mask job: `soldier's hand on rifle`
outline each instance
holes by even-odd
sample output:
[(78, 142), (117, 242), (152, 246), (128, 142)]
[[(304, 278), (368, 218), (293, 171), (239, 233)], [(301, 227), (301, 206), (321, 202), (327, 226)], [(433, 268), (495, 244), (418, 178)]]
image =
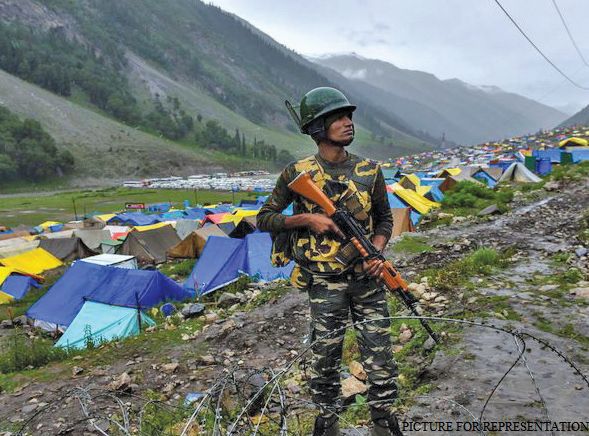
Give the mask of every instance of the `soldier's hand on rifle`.
[(383, 278), (384, 266), (384, 261), (377, 259), (373, 259), (371, 260), (363, 262), (363, 268), (366, 273), (370, 276), (377, 279), (377, 283)]
[(335, 233), (342, 238), (346, 238), (344, 235), (331, 218), (321, 214), (307, 214), (307, 227), (314, 232), (319, 234), (323, 234), (329, 232)]

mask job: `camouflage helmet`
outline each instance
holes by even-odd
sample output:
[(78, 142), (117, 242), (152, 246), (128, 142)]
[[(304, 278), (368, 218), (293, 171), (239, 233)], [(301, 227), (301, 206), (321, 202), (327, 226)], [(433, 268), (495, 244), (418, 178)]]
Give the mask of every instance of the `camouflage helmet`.
[(302, 133), (308, 134), (309, 125), (314, 121), (331, 113), (348, 109), (352, 113), (357, 107), (352, 105), (341, 91), (330, 87), (318, 87), (305, 94), (300, 103), (300, 125)]

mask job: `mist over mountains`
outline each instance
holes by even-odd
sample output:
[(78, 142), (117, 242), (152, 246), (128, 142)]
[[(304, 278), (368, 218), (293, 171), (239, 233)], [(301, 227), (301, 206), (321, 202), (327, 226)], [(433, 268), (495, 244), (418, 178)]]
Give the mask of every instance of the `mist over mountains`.
[(323, 57), (312, 62), (284, 46), (240, 18), (211, 5), (192, 0), (142, 0), (6, 0), (0, 3), (0, 69), (0, 103), (21, 117), (35, 118), (55, 137), (57, 147), (70, 149), (75, 159), (74, 170), (80, 175), (97, 178), (138, 176), (166, 173), (183, 175), (210, 167), (242, 168), (256, 165), (270, 169), (280, 167), (286, 160), (315, 152), (315, 146), (308, 137), (299, 134), (284, 108), (284, 99), (297, 103), (305, 92), (317, 86), (340, 87), (358, 107), (355, 152), (381, 159), (436, 148), (443, 143), (475, 143), (551, 127), (567, 118), (563, 113), (523, 97), (491, 87), (478, 88), (457, 80), (442, 81), (428, 73), (400, 69), (388, 63), (349, 55)]

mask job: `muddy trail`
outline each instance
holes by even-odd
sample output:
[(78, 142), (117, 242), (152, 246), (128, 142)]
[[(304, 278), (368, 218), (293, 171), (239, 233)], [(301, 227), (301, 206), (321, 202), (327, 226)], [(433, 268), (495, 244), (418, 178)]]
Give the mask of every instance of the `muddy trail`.
[[(30, 379), (12, 392), (0, 394), (0, 423), (15, 434), (23, 425), (25, 434), (45, 435), (56, 434), (104, 434), (99, 430), (114, 426), (108, 419), (125, 411), (131, 416), (139, 417), (155, 392), (165, 399), (155, 405), (170, 415), (189, 393), (205, 393), (225, 374), (249, 374), (266, 369), (264, 381), (297, 360), (297, 365), (280, 379), (285, 400), (293, 405), (287, 409), (291, 416), (299, 411), (312, 415), (299, 360), (307, 345), (301, 342), (308, 332), (309, 319), (306, 294), (291, 289), (250, 310), (234, 310), (229, 317), (208, 322), (202, 331), (182, 334), (182, 341), (161, 341), (155, 346), (140, 342), (137, 346), (115, 345), (108, 358), (100, 359), (100, 349), (88, 357), (84, 355), (47, 367), (41, 377)], [(468, 220), (418, 233), (433, 247), (433, 251), (412, 256), (391, 254), (403, 275), (410, 279), (428, 268), (441, 267), (462, 258), (478, 247), (490, 247), (502, 250), (510, 248), (513, 252), (509, 265), (489, 277), (472, 277), (472, 291), (448, 294), (448, 305), (437, 311), (437, 316), (459, 318), (466, 312), (476, 314), (468, 319), (513, 331), (519, 330), (544, 340), (559, 350), (585, 374), (589, 374), (589, 313), (587, 283), (582, 280), (563, 289), (557, 281), (574, 268), (588, 277), (587, 255), (576, 256), (580, 219), (589, 204), (589, 183), (580, 184), (561, 188), (531, 202), (517, 199), (512, 213), (482, 220)], [(545, 346), (526, 336), (520, 341), (511, 334), (475, 325), (463, 325), (459, 331), (450, 334), (451, 341), (428, 359), (416, 359), (421, 382), (431, 385), (429, 392), (414, 398), (400, 412), (400, 418), (409, 423), (452, 422), (454, 431), (407, 430), (405, 434), (548, 434), (552, 432), (473, 431), (467, 424), (477, 422), (589, 421), (589, 386), (564, 360)], [(222, 401), (227, 407), (240, 405), (255, 389), (250, 386), (246, 389), (227, 389)], [(368, 427), (359, 426), (343, 430), (345, 435), (369, 434)], [(559, 253), (572, 253), (568, 263), (554, 263), (554, 256)], [(453, 329), (451, 322), (433, 321), (437, 330)], [(471, 431), (455, 431), (460, 421)], [(136, 418), (129, 434), (139, 432)], [(555, 434), (583, 434), (572, 430)], [(179, 425), (175, 434), (181, 434), (183, 428)], [(411, 392), (401, 392), (401, 396), (411, 396)], [(112, 434), (126, 434), (119, 429)], [(231, 396), (242, 397), (240, 403)]]

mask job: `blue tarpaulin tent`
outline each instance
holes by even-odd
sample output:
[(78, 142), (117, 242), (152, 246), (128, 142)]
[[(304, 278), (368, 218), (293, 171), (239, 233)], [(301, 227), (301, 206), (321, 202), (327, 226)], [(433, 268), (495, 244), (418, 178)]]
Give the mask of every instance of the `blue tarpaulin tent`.
[(151, 225), (160, 222), (159, 216), (155, 215), (149, 215), (137, 212), (131, 212), (125, 213), (118, 214), (114, 217), (108, 220), (107, 224), (114, 224), (118, 223), (122, 225), (135, 226)]
[(146, 315), (133, 308), (116, 306), (90, 301), (86, 301), (63, 335), (55, 345), (55, 347), (83, 349), (87, 347), (91, 341), (96, 347), (104, 342), (138, 335), (140, 331), (139, 319), (142, 327), (147, 327), (155, 325), (154, 321)]
[(268, 233), (257, 232), (248, 235), (243, 239), (224, 238), (215, 236), (209, 236), (203, 251), (192, 272), (184, 285), (185, 289), (196, 292), (200, 295), (204, 295), (229, 284), (235, 281), (243, 274), (251, 275), (254, 279), (267, 281), (282, 278), (288, 278), (295, 264), (290, 264), (285, 267), (279, 268), (273, 267), (270, 262), (271, 246), (271, 239)]
[(150, 308), (167, 300), (179, 301), (191, 298), (193, 294), (185, 290), (172, 280), (157, 271), (125, 269), (99, 265), (83, 262), (76, 262), (65, 273), (49, 290), (45, 295), (29, 308), (25, 315), (41, 323), (36, 323), (42, 327), (49, 328), (68, 326), (80, 310), (85, 300), (95, 301), (106, 304), (136, 308), (138, 304), (142, 308)]
[(538, 159), (548, 158), (553, 163), (560, 163), (561, 161), (561, 150), (559, 149), (548, 149), (544, 150), (533, 150), (532, 152), (532, 156), (536, 157)]
[(202, 220), (205, 216), (205, 209), (201, 208), (190, 208), (192, 209), (187, 209), (184, 211), (186, 218), (191, 219), (198, 220)]
[(574, 149), (569, 152), (572, 154), (572, 158), (574, 163), (578, 163), (582, 161), (586, 161), (589, 160), (589, 150), (587, 149), (582, 149), (576, 150)]
[(18, 274), (12, 274), (3, 282), (2, 286), (1, 291), (12, 296), (17, 300), (21, 299), (27, 294), (31, 287), (39, 288), (40, 286), (36, 280), (31, 277)]

